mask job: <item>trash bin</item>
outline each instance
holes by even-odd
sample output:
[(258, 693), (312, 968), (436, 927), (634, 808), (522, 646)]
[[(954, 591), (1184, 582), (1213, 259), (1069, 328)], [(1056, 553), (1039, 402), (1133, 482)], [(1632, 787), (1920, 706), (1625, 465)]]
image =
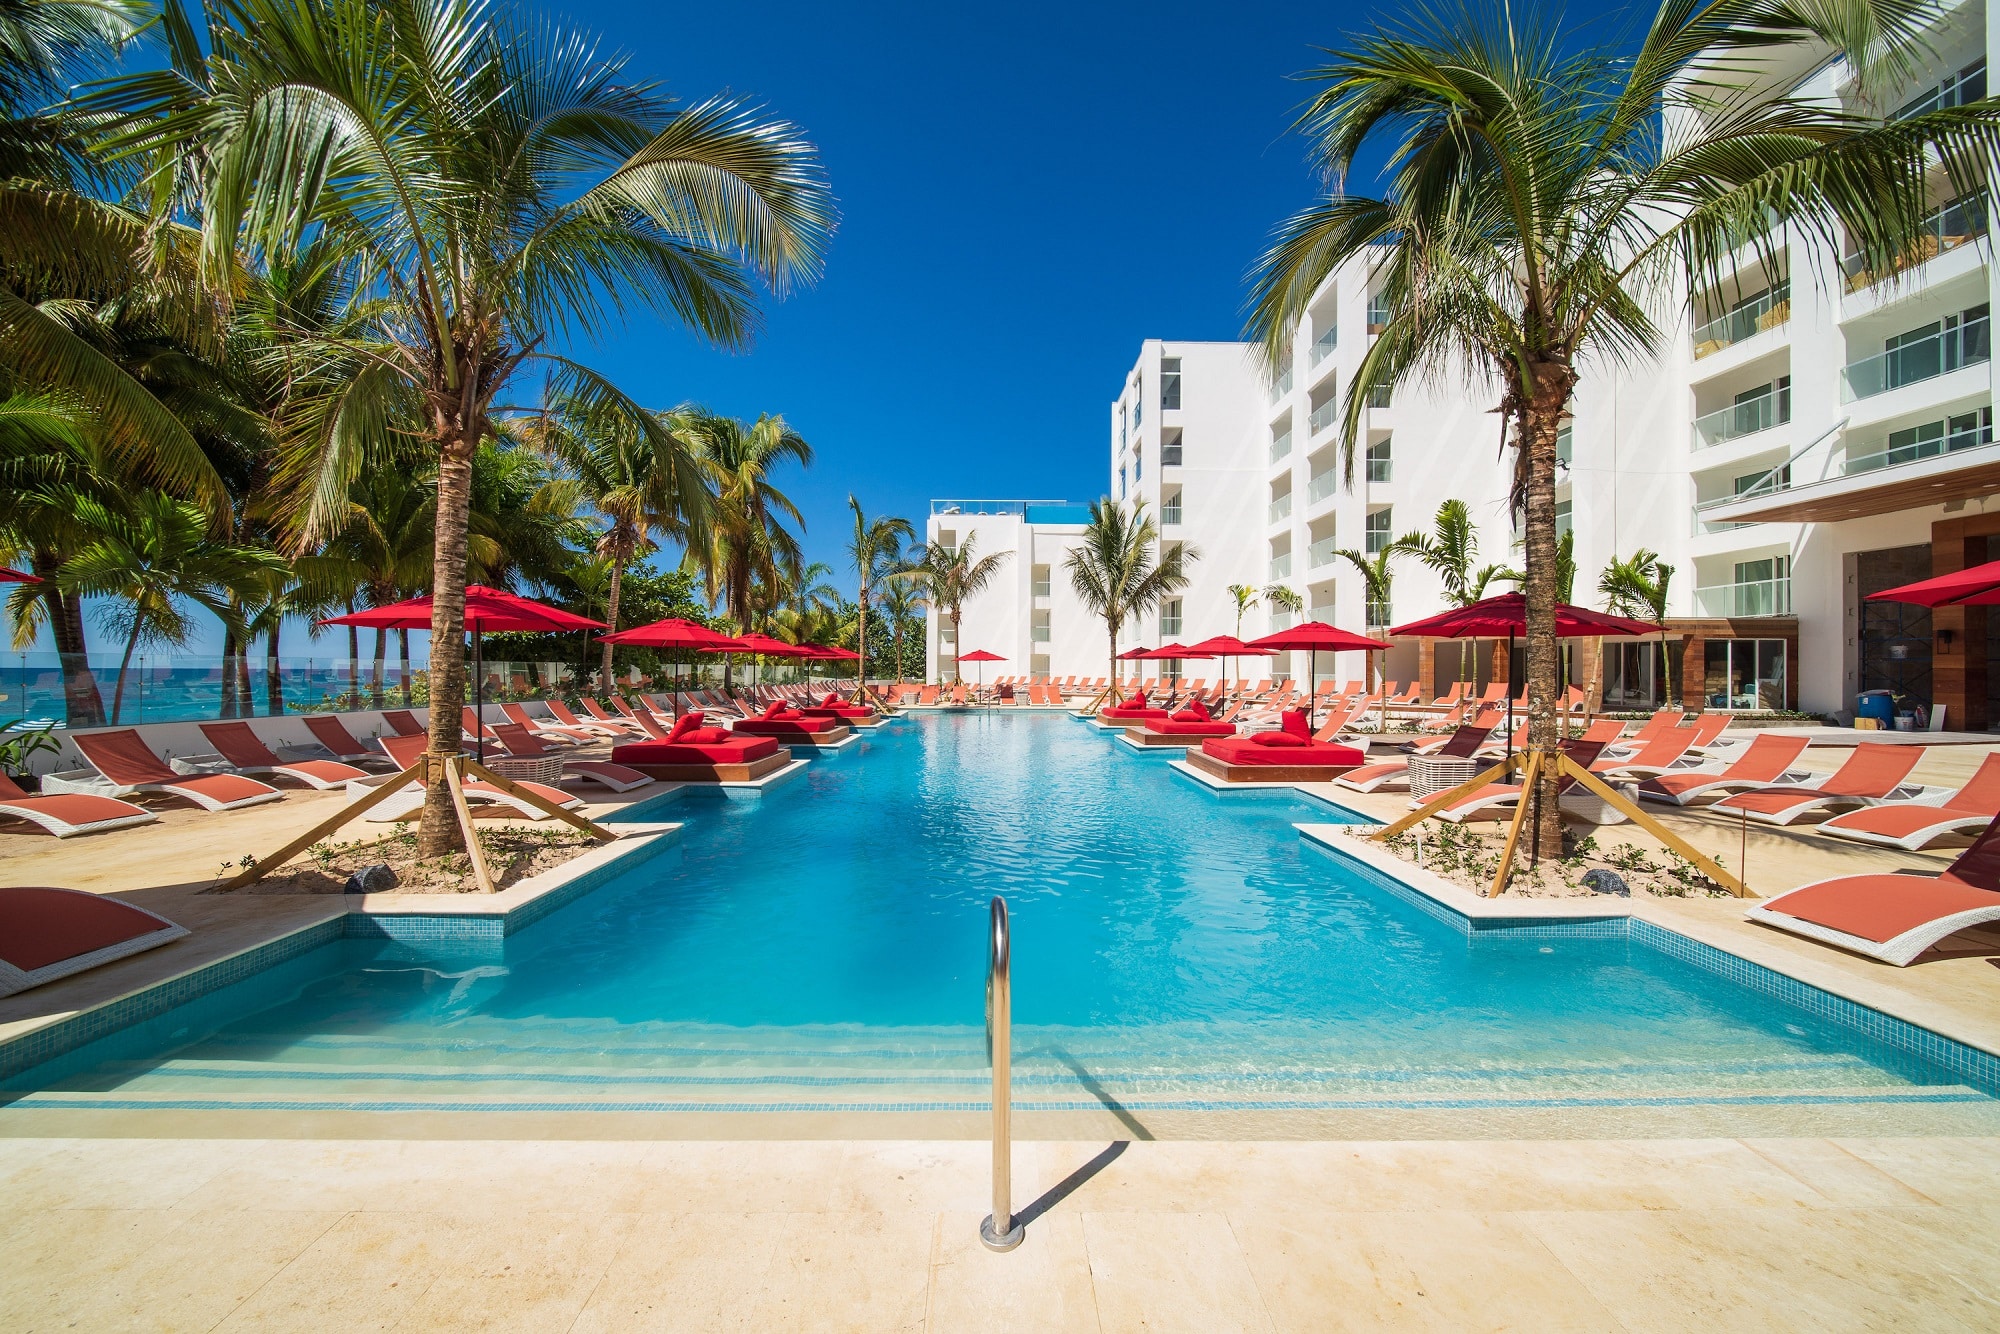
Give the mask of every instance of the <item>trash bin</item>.
[(1901, 732), (1913, 732), (1917, 730), (1916, 714), (1905, 711), (1897, 714), (1894, 721), (1894, 730)]
[(1877, 727), (1886, 731), (1892, 728), (1895, 711), (1893, 692), (1885, 689), (1863, 691), (1857, 696), (1855, 711), (1857, 718), (1868, 718), (1876, 720)]

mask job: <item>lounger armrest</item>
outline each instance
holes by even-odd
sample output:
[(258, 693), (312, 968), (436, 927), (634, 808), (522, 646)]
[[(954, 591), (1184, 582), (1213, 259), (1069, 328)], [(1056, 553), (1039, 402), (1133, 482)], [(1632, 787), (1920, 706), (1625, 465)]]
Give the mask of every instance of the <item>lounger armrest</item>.
[(1895, 868), (1894, 874), (1905, 875), (1923, 878), (1939, 878), (1943, 872), (1939, 869), (1926, 869), (1903, 867)]
[(138, 791), (136, 788), (115, 783), (95, 770), (80, 769), (52, 772), (41, 776), (40, 791), (45, 794), (74, 794), (119, 797)]

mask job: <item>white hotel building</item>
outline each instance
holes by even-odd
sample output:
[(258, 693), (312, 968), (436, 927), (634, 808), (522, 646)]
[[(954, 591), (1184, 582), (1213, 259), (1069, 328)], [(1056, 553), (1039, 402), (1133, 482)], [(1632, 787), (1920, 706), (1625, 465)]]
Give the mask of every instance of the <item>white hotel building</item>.
[[(1575, 602), (1600, 606), (1596, 580), (1608, 561), (1649, 547), (1673, 566), (1667, 636), (1676, 693), (1688, 707), (1851, 712), (1858, 691), (1884, 687), (1921, 705), (1945, 705), (1951, 727), (2000, 726), (2000, 671), (1987, 672), (2000, 619), (1979, 608), (1925, 609), (1863, 600), (1870, 592), (2000, 556), (2000, 447), (1992, 442), (1991, 255), (1984, 193), (1956, 199), (1940, 173), (1933, 237), (1908, 267), (1884, 278), (1784, 237), (1772, 273), (1748, 258), (1724, 291), (1696, 293), (1650, 363), (1584, 369), (1561, 465), (1559, 521), (1575, 529)], [(1505, 496), (1509, 472), (1493, 390), (1448, 381), (1402, 384), (1368, 409), (1350, 485), (1339, 440), (1340, 405), (1380, 317), (1367, 260), (1355, 260), (1325, 284), (1297, 332), (1291, 364), (1271, 383), (1248, 344), (1145, 339), (1109, 408), (1107, 495), (1146, 501), (1166, 540), (1198, 548), (1187, 591), (1121, 635), (1119, 649), (1236, 632), (1231, 584), (1290, 586), (1316, 617), (1353, 630), (1403, 622), (1443, 609), (1437, 579), (1413, 557), (1395, 565), (1392, 606), (1370, 613), (1359, 574), (1336, 550), (1373, 551), (1394, 536), (1428, 528), (1441, 501), (1465, 500), (1479, 525), (1481, 563), (1520, 564)], [(1081, 502), (934, 501), (926, 540), (1013, 553), (995, 586), (964, 607), (964, 644), (1005, 654), (1007, 671), (1098, 678), (1108, 671), (1105, 626), (1079, 605), (1061, 566), (1086, 517)], [(1982, 3), (1956, 7), (1933, 38), (1933, 63), (1877, 111), (1890, 115), (1985, 96), (1989, 35)], [(1659, 644), (1580, 644), (1571, 673), (1609, 707), (1644, 707), (1664, 700)], [(1386, 677), (1441, 692), (1458, 674), (1457, 646), (1402, 640), (1386, 657)], [(1827, 99), (1855, 100), (1846, 65), (1801, 50), (1787, 75)], [(957, 646), (935, 613), (928, 629), (932, 679), (949, 679)], [(1263, 605), (1244, 618), (1245, 639), (1287, 625), (1287, 615)], [(1320, 656), (1321, 678), (1360, 679), (1360, 655)], [(1509, 677), (1487, 644), (1479, 653), (1480, 681)], [(1303, 674), (1304, 655), (1237, 674)], [(1189, 664), (1189, 677), (1218, 677), (1221, 663)]]

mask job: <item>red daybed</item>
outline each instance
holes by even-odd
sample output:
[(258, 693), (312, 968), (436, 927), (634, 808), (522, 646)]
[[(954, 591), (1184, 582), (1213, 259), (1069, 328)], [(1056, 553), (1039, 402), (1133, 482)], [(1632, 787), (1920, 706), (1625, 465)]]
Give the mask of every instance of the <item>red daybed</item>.
[(624, 743), (613, 747), (612, 760), (664, 781), (749, 781), (785, 767), (792, 755), (771, 736), (739, 736), (718, 728), (704, 727), (700, 711), (684, 715), (665, 739)]
[(1355, 747), (1311, 741), (1304, 713), (1290, 710), (1284, 717), (1281, 731), (1210, 739), (1188, 754), (1188, 761), (1199, 769), (1230, 782), (1289, 782), (1329, 780), (1363, 763), (1366, 755)]
[(780, 738), (805, 744), (833, 744), (849, 734), (851, 728), (828, 716), (795, 714), (787, 717), (758, 717), (739, 721), (730, 729), (734, 735)]
[(800, 707), (799, 711), (809, 716), (824, 716), (847, 720), (867, 720), (875, 717), (875, 710), (865, 705), (847, 703), (836, 694), (829, 694), (817, 705), (808, 704)]

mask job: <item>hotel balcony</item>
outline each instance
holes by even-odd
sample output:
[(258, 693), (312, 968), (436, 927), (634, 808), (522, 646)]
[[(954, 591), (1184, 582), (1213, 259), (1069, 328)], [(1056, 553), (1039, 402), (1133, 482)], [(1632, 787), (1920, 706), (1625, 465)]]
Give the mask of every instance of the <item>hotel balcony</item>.
[(1707, 414), (1694, 420), (1692, 447), (1697, 450), (1725, 444), (1789, 423), (1791, 419), (1791, 394), (1788, 388), (1760, 395)]
[(1270, 463), (1275, 464), (1289, 457), (1292, 451), (1292, 433), (1287, 431), (1273, 439), (1270, 451)]
[(2000, 492), (2000, 447), (1993, 440), (1990, 407), (1976, 401), (1924, 423), (1892, 432), (1852, 430), (1817, 480), (1801, 480), (1795, 471), (1774, 470), (1771, 483), (1697, 508), (1697, 531), (1710, 532), (1740, 522), (1834, 522)]
[(1339, 417), (1339, 406), (1337, 398), (1331, 400), (1312, 410), (1309, 416), (1310, 434), (1316, 435), (1334, 425)]
[(1911, 250), (1877, 271), (1866, 268), (1863, 257), (1858, 252), (1843, 258), (1842, 269), (1846, 291), (1851, 294), (1862, 291), (1982, 238), (1988, 231), (1987, 200), (1984, 192), (1976, 192), (1946, 204), (1925, 220), (1922, 237)]
[(1308, 549), (1308, 568), (1317, 569), (1334, 563), (1337, 559), (1338, 539), (1332, 535), (1311, 543)]
[(1695, 590), (1695, 607), (1697, 615), (1729, 617), (1781, 616), (1792, 615), (1790, 578), (1786, 578), (1700, 587)]
[(1699, 361), (1763, 333), (1778, 329), (1788, 322), (1790, 315), (1789, 285), (1782, 284), (1766, 291), (1756, 298), (1697, 327), (1693, 334), (1693, 355)]
[(1316, 367), (1337, 348), (1338, 340), (1338, 327), (1337, 325), (1322, 332), (1312, 345), (1309, 354), (1309, 365)]
[(1842, 401), (1849, 402), (1868, 399), (1947, 375), (1962, 368), (1979, 365), (1990, 361), (1990, 319), (1976, 318), (1931, 336), (1906, 343), (1847, 365), (1842, 372)]
[(1274, 406), (1293, 389), (1294, 381), (1293, 372), (1288, 366), (1267, 389), (1267, 403)]
[(1289, 520), (1293, 510), (1292, 495), (1289, 491), (1269, 503), (1267, 523), (1273, 525)]
[(1288, 551), (1270, 558), (1268, 578), (1274, 581), (1284, 580), (1290, 577), (1292, 570), (1292, 554)]
[(1313, 473), (1308, 481), (1307, 494), (1309, 508), (1322, 502), (1338, 493), (1340, 482), (1340, 470), (1337, 464)]

